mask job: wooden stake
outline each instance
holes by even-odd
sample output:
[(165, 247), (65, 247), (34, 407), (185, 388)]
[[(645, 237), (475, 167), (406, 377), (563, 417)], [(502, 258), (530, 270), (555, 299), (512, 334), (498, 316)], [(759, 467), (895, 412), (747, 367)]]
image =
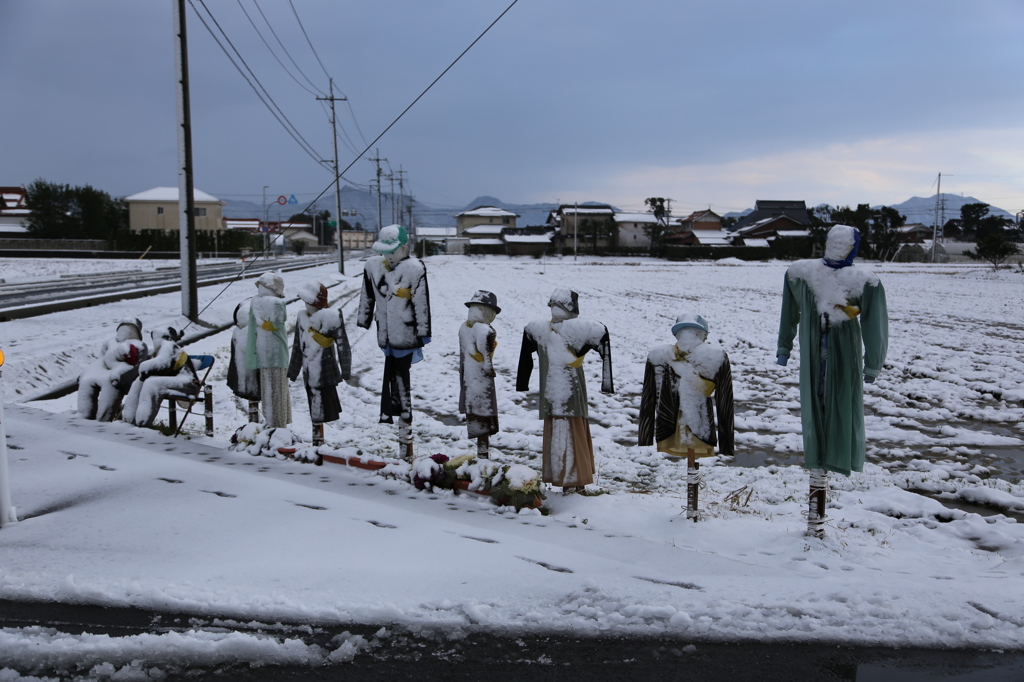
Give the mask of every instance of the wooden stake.
[(810, 473), (810, 481), (808, 503), (808, 518), (807, 535), (818, 538), (825, 538), (826, 498), (828, 486), (828, 472), (823, 469), (812, 469)]
[(691, 519), (695, 522), (699, 520), (698, 502), (699, 486), (699, 464), (696, 460), (696, 453), (694, 449), (687, 449), (687, 505), (686, 518)]
[(251, 423), (255, 423), (259, 421), (259, 401), (253, 400), (248, 400), (248, 421)]
[(314, 423), (312, 426), (313, 431), (312, 438), (312, 446), (317, 447), (324, 445), (325, 439), (324, 424), (320, 423)]

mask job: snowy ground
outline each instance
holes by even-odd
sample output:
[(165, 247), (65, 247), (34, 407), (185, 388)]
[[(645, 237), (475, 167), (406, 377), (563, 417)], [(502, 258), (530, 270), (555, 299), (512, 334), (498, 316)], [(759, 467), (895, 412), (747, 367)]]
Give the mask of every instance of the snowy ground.
[[(875, 266), (887, 289), (891, 319), (890, 359), (876, 384), (866, 389), (869, 454), (865, 473), (833, 479), (827, 540), (806, 540), (796, 357), (786, 369), (773, 364), (784, 264), (673, 263), (645, 260), (522, 260), (443, 257), (428, 259), (435, 339), (413, 371), (418, 454), (462, 455), (473, 450), (457, 414), (457, 330), (474, 289), (498, 293), (498, 383), (502, 433), (491, 439), (498, 459), (538, 466), (541, 432), (533, 395), (513, 391), (522, 327), (545, 314), (549, 292), (564, 285), (579, 290), (582, 315), (607, 323), (612, 337), (616, 395), (599, 394), (599, 361), (587, 360), (598, 476), (592, 497), (548, 495), (549, 515), (500, 509), (475, 496), (417, 492), (408, 484), (341, 467), (307, 465), (226, 451), (221, 447), (246, 414), (224, 385), (229, 331), (203, 339), (188, 350), (215, 354), (216, 436), (175, 441), (134, 427), (83, 422), (72, 413), (75, 396), (7, 408), (13, 498), (25, 520), (0, 531), (0, 598), (142, 606), (246, 619), (423, 625), (458, 632), (477, 629), (673, 635), (685, 639), (827, 641), (867, 644), (1022, 648), (1024, 556), (1024, 418), (1024, 276), (977, 267), (901, 265)], [(680, 516), (686, 471), (634, 442), (644, 359), (650, 346), (671, 341), (670, 324), (684, 310), (702, 313), (733, 362), (737, 407), (737, 456), (704, 467), (706, 520), (693, 525)], [(74, 376), (123, 315), (138, 314), (148, 327), (176, 321), (177, 294), (0, 324), (7, 399), (23, 400)], [(353, 327), (359, 280), (328, 267), (284, 275), (289, 297), (301, 282), (320, 276), (343, 307), (354, 348), (353, 381), (342, 388), (343, 419), (327, 428), (328, 442), (348, 454), (395, 455), (394, 427), (376, 424), (382, 363), (373, 334)], [(186, 641), (95, 640), (53, 632), (2, 631), (0, 668), (34, 657), (84, 656), (127, 666), (139, 650), (168, 651), (179, 645), (213, 661), (227, 651), (262, 661), (323, 660), (332, 652), (197, 631)], [(227, 322), (237, 300), (253, 294), (251, 281), (235, 284), (202, 315), (210, 323)], [(295, 431), (306, 435), (310, 428), (302, 386), (294, 383)], [(343, 660), (363, 645), (347, 641), (332, 654)], [(202, 307), (220, 288), (200, 289)], [(907, 490), (928, 491), (947, 504)]]

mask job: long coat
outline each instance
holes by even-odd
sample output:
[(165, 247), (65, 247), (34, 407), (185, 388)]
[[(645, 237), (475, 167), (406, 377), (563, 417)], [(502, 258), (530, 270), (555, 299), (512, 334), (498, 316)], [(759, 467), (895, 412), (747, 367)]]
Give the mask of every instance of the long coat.
[(833, 269), (817, 259), (797, 261), (788, 270), (785, 278), (777, 354), (790, 356), (799, 326), (801, 417), (806, 468), (821, 468), (846, 475), (853, 471), (862, 471), (865, 455), (865, 438), (863, 404), (863, 376), (876, 377), (885, 362), (888, 342), (888, 319), (885, 292), (878, 278), (872, 272), (854, 265)]
[(227, 384), (235, 395), (246, 400), (257, 401), (261, 398), (258, 369), (249, 369), (246, 362), (248, 338), (248, 304), (244, 308), (240, 305), (236, 310), (235, 317), (235, 327), (232, 331), (229, 362), (227, 377)]
[(246, 365), (249, 369), (286, 368), (289, 363), (286, 329), (286, 321), (287, 311), (284, 299), (272, 296), (258, 295), (251, 299), (250, 305), (249, 322), (247, 328), (247, 356)]
[(368, 329), (372, 321), (376, 319), (378, 344), (381, 349), (410, 350), (423, 347), (423, 337), (431, 337), (431, 327), (429, 293), (425, 266), (419, 259), (409, 257), (401, 261), (392, 268), (383, 256), (375, 256), (368, 259), (364, 267), (363, 283), (357, 320), (357, 326)]
[[(335, 388), (340, 382), (349, 378), (351, 373), (351, 350), (341, 310), (328, 308), (310, 314), (302, 309), (297, 316), (288, 376), (293, 381), (302, 373), (310, 400), (311, 419), (315, 423), (335, 421), (341, 412)], [(326, 391), (330, 395), (322, 396)]]
[(540, 363), (540, 386), (539, 405), (540, 417), (588, 417), (587, 393), (584, 373), (582, 368), (583, 358), (588, 351), (596, 350), (602, 358), (602, 392), (610, 393), (614, 392), (609, 334), (605, 325), (593, 320), (573, 318), (555, 322), (548, 320), (536, 320), (528, 324), (524, 330), (516, 384), (517, 391), (527, 391), (533, 368), (532, 354), (537, 352)]
[[(733, 386), (730, 361), (724, 350), (712, 344), (702, 343), (688, 353), (681, 353), (674, 344), (658, 346), (649, 353), (645, 369), (639, 420), (639, 445), (649, 445), (669, 439), (681, 428), (686, 427), (696, 438), (710, 446), (718, 445), (720, 454), (732, 455), (734, 450), (734, 409)], [(716, 429), (715, 411), (718, 416)]]
[(460, 385), (459, 408), (460, 413), (494, 418), (496, 427), (497, 408), (496, 393), (494, 381), (493, 355), (496, 344), (496, 331), (488, 324), (481, 321), (467, 321), (459, 328), (460, 354)]

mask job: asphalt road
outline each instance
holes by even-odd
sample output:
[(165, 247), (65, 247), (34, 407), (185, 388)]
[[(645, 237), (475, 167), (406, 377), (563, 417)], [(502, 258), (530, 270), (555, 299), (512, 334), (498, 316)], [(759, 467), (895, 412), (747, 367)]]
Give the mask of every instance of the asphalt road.
[[(201, 679), (232, 681), (347, 680), (496, 680), (527, 679), (533, 682), (582, 679), (589, 681), (687, 680), (857, 682), (915, 682), (934, 679), (949, 682), (1017, 682), (1024, 679), (1024, 651), (891, 649), (820, 644), (767, 644), (748, 642), (725, 643), (665, 638), (582, 638), (558, 634), (526, 636), (500, 632), (478, 632), (452, 638), (446, 631), (414, 633), (387, 625), (392, 634), (371, 651), (358, 654), (353, 662), (319, 667), (233, 665), (198, 669), (183, 661), (180, 670), (168, 670), (168, 681)], [(41, 626), (76, 634), (84, 632), (120, 636), (209, 628), (224, 632), (223, 621), (215, 623), (209, 615), (169, 614), (137, 609), (6, 601), (0, 600), (0, 628)], [(345, 630), (371, 639), (381, 625), (266, 624), (248, 623), (238, 630), (282, 638), (295, 638), (332, 649), (331, 640)], [(56, 675), (61, 671), (25, 670), (23, 674)]]

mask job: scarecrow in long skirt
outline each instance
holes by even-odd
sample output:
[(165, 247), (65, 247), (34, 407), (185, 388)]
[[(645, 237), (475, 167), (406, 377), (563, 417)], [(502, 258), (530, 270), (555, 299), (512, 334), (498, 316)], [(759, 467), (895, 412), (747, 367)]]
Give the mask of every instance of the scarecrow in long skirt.
[(398, 426), (400, 454), (411, 460), (413, 456), (411, 425), (412, 415), (410, 376), (411, 365), (423, 359), (423, 348), (431, 339), (430, 301), (425, 265), (418, 259), (411, 256), (405, 227), (396, 224), (383, 228), (371, 248), (380, 255), (369, 258), (365, 263), (357, 326), (367, 329), (376, 320), (378, 344), (385, 356), (384, 372), (381, 399), (380, 423), (393, 423), (395, 417), (399, 418)]
[(286, 327), (286, 304), (284, 300), (284, 285), (282, 277), (275, 273), (263, 273), (256, 282), (258, 294), (251, 299), (247, 334), (246, 368), (259, 371), (260, 392), (265, 426), (274, 428), (287, 426), (292, 420), (290, 396), (287, 372), (289, 361)]
[(567, 289), (555, 289), (549, 300), (551, 318), (530, 322), (524, 330), (517, 379), (517, 391), (527, 391), (533, 368), (533, 353), (537, 353), (540, 363), (539, 412), (544, 421), (543, 440), (543, 481), (562, 487), (565, 494), (581, 492), (593, 481), (594, 463), (593, 448), (588, 420), (587, 390), (582, 366), (586, 352), (596, 350), (603, 359), (601, 392), (613, 393), (613, 385), (610, 342), (607, 327), (600, 322), (579, 318), (578, 293)]
[(496, 345), (496, 333), (491, 324), (500, 311), (495, 294), (480, 289), (464, 304), (468, 307), (467, 320), (459, 329), (460, 355), (460, 386), (459, 411), (466, 415), (468, 437), (477, 439), (477, 457), (489, 459), (489, 437), (499, 432), (496, 392), (494, 381), (493, 355)]
[(302, 371), (313, 427), (313, 446), (321, 445), (324, 441), (324, 423), (336, 421), (342, 410), (336, 387), (341, 381), (351, 378), (351, 350), (341, 310), (329, 308), (328, 292), (325, 286), (317, 281), (303, 286), (298, 293), (306, 308), (297, 314), (288, 378), (294, 381)]
[(237, 305), (233, 314), (235, 326), (232, 332), (229, 365), (227, 375), (227, 384), (236, 396), (248, 402), (248, 414), (250, 422), (258, 422), (258, 408), (260, 397), (259, 371), (255, 369), (248, 369), (246, 362), (246, 352), (248, 340), (248, 328), (250, 305), (251, 299), (246, 299)]
[(678, 316), (672, 330), (677, 343), (654, 347), (650, 352), (646, 364), (639, 419), (639, 445), (650, 445), (656, 441), (658, 451), (673, 457), (687, 458), (688, 467), (688, 491), (687, 518), (698, 519), (697, 498), (699, 483), (697, 458), (713, 456), (716, 444), (721, 454), (732, 455), (734, 443), (734, 402), (730, 361), (725, 351), (717, 345), (706, 343), (709, 329), (706, 320), (700, 315), (685, 313)]
[(865, 455), (865, 436), (863, 406), (863, 383), (872, 383), (883, 367), (888, 346), (888, 317), (884, 288), (875, 274), (852, 263), (859, 249), (860, 235), (856, 228), (835, 224), (828, 233), (824, 258), (798, 261), (789, 267), (785, 277), (777, 356), (779, 365), (787, 365), (798, 329), (801, 354), (800, 373), (800, 391), (805, 467), (811, 471), (808, 534), (823, 537), (828, 471), (848, 476), (853, 471), (862, 472)]
[(112, 422), (120, 406), (121, 401), (138, 374), (138, 364), (147, 359), (149, 350), (142, 338), (142, 324), (137, 318), (125, 318), (118, 323), (114, 339), (106, 342), (103, 347), (99, 358), (83, 372), (79, 380), (78, 395), (78, 413), (84, 418)]
[(149, 427), (155, 421), (160, 403), (168, 394), (198, 395), (200, 384), (195, 368), (188, 355), (178, 344), (183, 335), (180, 331), (168, 327), (152, 333), (153, 356), (139, 365), (138, 374), (124, 402), (123, 419), (135, 425)]

